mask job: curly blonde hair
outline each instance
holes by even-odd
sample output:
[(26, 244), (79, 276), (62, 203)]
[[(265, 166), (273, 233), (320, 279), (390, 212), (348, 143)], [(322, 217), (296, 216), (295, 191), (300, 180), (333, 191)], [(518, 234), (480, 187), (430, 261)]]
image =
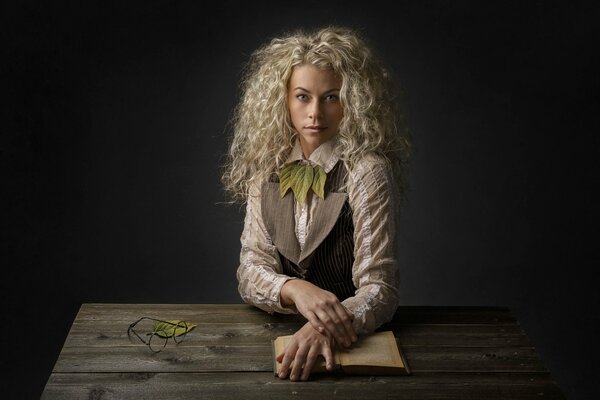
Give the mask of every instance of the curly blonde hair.
[(253, 52), (244, 70), (241, 86), (241, 99), (234, 111), (230, 122), (233, 129), (221, 180), (233, 203), (246, 203), (251, 184), (259, 184), (281, 168), (294, 146), (297, 133), (292, 124), (287, 104), (288, 82), (294, 67), (303, 64), (312, 64), (320, 68), (333, 70), (341, 79), (340, 99), (343, 109), (343, 115), (338, 132), (338, 150), (341, 158), (352, 171), (363, 157), (372, 154), (380, 156), (390, 167), (403, 201), (407, 190), (406, 175), (410, 151), (410, 140), (408, 132), (404, 129), (391, 76), (379, 59), (356, 31), (346, 28), (330, 26), (314, 32), (296, 31), (283, 37), (275, 38)]

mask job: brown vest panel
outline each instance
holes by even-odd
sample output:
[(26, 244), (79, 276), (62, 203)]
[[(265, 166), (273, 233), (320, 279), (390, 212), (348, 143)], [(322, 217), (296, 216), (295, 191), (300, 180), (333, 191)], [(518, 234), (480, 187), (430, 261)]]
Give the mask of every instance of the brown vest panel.
[(266, 228), (278, 251), (284, 274), (306, 280), (336, 295), (340, 301), (355, 295), (356, 288), (352, 281), (352, 267), (354, 263), (354, 228), (351, 209), (346, 192), (341, 191), (347, 177), (347, 170), (340, 160), (327, 175), (325, 187), (325, 199), (315, 208), (311, 228), (306, 239), (303, 251), (301, 251), (295, 233), (293, 194), (290, 189), (282, 199), (279, 194), (279, 180), (276, 174), (272, 175), (268, 182), (263, 185), (261, 204), (263, 218)]

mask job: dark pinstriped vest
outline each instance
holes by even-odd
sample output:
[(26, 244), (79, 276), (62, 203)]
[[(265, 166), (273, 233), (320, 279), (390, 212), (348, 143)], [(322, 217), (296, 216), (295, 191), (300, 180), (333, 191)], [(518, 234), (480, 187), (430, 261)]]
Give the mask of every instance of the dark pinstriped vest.
[(347, 171), (341, 160), (340, 160), (328, 174), (325, 186), (325, 198), (316, 206), (312, 217), (311, 228), (306, 238), (304, 247), (301, 251), (295, 232), (294, 203), (293, 194), (290, 189), (282, 199), (279, 193), (279, 180), (277, 175), (273, 174), (267, 183), (263, 183), (261, 204), (263, 220), (277, 250), (283, 267), (283, 274), (304, 279), (335, 294), (340, 301), (355, 295), (356, 289), (352, 281), (352, 268), (354, 261), (354, 228), (351, 209), (347, 193), (341, 191), (347, 177)]

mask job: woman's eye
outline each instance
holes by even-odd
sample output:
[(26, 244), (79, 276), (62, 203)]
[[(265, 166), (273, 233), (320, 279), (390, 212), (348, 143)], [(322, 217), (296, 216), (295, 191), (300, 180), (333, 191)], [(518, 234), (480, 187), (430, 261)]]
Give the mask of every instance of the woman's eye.
[(327, 97), (326, 95), (326, 100), (330, 102), (336, 101), (338, 100), (338, 96), (336, 95), (328, 95)]
[(303, 94), (300, 94), (296, 96), (299, 100), (303, 101), (306, 100), (307, 96)]

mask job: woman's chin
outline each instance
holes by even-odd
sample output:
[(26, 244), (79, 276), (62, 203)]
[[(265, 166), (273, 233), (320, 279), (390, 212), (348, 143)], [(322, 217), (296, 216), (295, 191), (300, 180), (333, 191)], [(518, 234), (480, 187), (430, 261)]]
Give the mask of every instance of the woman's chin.
[(306, 143), (312, 146), (318, 146), (326, 142), (331, 139), (334, 135), (327, 132), (321, 132), (304, 132), (300, 136)]

